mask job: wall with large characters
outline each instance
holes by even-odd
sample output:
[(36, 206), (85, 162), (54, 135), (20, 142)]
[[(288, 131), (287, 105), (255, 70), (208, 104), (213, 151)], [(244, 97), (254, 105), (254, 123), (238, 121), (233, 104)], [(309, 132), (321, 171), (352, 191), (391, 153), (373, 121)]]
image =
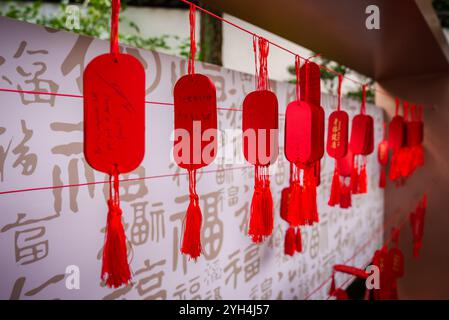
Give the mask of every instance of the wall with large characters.
[[(244, 161), (239, 136), (242, 118), (241, 105), (246, 94), (255, 89), (254, 76), (198, 62), (195, 70), (210, 77), (217, 88), (218, 127), (224, 138), (220, 140), (220, 150), (231, 150), (231, 160), (224, 152), (209, 166), (198, 172), (197, 189), (203, 214), (203, 254), (195, 263), (180, 254), (180, 240), (184, 215), (189, 201), (187, 172), (178, 168), (171, 157), (173, 121), (172, 91), (176, 80), (187, 72), (186, 60), (152, 51), (121, 47), (124, 52), (134, 55), (144, 65), (146, 76), (146, 153), (141, 166), (132, 173), (121, 175), (120, 194), (133, 283), (116, 289), (106, 288), (100, 279), (101, 259), (107, 210), (108, 185), (106, 176), (92, 169), (83, 157), (83, 121), (82, 76), (84, 68), (96, 56), (109, 51), (109, 42), (0, 17), (0, 88), (11, 89), (0, 92), (0, 298), (7, 299), (326, 299), (328, 295), (332, 265), (340, 263), (362, 267), (369, 263), (374, 252), (382, 243), (384, 196), (378, 184), (380, 170), (375, 152), (368, 157), (368, 194), (353, 196), (352, 207), (348, 209), (332, 208), (327, 205), (335, 160), (325, 156), (321, 161), (321, 183), (317, 190), (320, 223), (302, 228), (303, 252), (292, 257), (284, 256), (284, 236), (287, 225), (279, 216), (281, 190), (289, 183), (289, 165), (283, 154), (283, 130), (280, 134), (280, 156), (271, 169), (271, 185), (275, 209), (275, 225), (273, 235), (260, 245), (254, 244), (246, 234), (254, 179), (253, 167)], [(272, 81), (269, 86), (276, 93), (279, 103), (279, 127), (283, 129), (286, 104), (295, 98), (295, 85)], [(382, 111), (374, 105), (367, 105), (367, 113), (373, 116), (375, 123), (375, 146), (382, 138)], [(336, 97), (322, 95), (322, 104), (327, 117), (336, 106)], [(344, 99), (341, 104), (351, 117), (359, 112), (360, 103)], [(248, 36), (248, 46), (240, 49), (252, 51), (252, 40)], [(73, 284), (74, 275), (79, 276), (79, 287)], [(338, 274), (337, 281), (342, 284), (346, 277)]]

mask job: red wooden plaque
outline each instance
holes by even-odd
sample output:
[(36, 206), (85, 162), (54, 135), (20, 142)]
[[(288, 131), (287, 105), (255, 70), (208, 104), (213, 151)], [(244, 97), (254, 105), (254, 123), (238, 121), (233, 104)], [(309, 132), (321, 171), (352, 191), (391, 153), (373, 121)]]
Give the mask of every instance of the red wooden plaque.
[(405, 125), (404, 120), (402, 116), (394, 116), (391, 121), (389, 125), (388, 134), (388, 144), (389, 148), (393, 150), (397, 150), (403, 146), (405, 139)]
[(342, 158), (346, 155), (348, 148), (348, 125), (349, 121), (348, 114), (344, 111), (333, 111), (329, 117), (328, 122), (328, 132), (326, 149), (329, 156), (336, 159)]
[(243, 148), (245, 159), (252, 164), (264, 166), (274, 163), (278, 155), (278, 102), (275, 94), (268, 90), (258, 90), (250, 93), (245, 97), (243, 104), (242, 127), (244, 137), (243, 142)]
[(127, 54), (119, 54), (116, 61), (112, 54), (105, 54), (97, 57), (90, 62), (86, 68), (83, 78), (84, 86), (84, 152), (86, 160), (94, 169), (111, 175), (111, 170), (115, 165), (120, 173), (130, 172), (139, 166), (145, 154), (145, 75), (144, 70), (140, 62), (132, 56)]
[(350, 177), (353, 169), (354, 157), (354, 156), (350, 149), (349, 148), (345, 156), (345, 157), (338, 159), (337, 162), (338, 167), (340, 176), (346, 177)]
[[(216, 155), (217, 145), (217, 121), (216, 90), (214, 84), (207, 76), (200, 74), (191, 74), (181, 77), (176, 83), (174, 89), (174, 128), (175, 126), (174, 157), (176, 162), (181, 168), (193, 170), (198, 169), (207, 165), (213, 161)], [(186, 143), (182, 135), (188, 134), (189, 151), (189, 155), (184, 155), (182, 151), (187, 149), (180, 147), (179, 143)]]

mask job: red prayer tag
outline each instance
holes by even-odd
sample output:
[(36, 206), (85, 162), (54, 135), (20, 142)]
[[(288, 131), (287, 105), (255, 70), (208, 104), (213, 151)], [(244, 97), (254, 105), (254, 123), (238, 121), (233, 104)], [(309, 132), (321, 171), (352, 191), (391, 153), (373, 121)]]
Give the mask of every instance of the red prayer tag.
[(289, 187), (282, 189), (281, 196), (280, 215), (282, 219), (288, 222), (289, 222), (288, 217), (288, 211), (290, 196), (290, 189)]
[(244, 137), (243, 142), (243, 148), (245, 159), (253, 165), (266, 166), (276, 161), (278, 154), (278, 103), (276, 95), (272, 92), (268, 90), (259, 90), (249, 93), (245, 98), (243, 104), (242, 127)]
[(121, 173), (129, 172), (138, 167), (144, 157), (145, 149), (145, 75), (144, 70), (140, 62), (132, 56), (127, 54), (119, 54), (116, 61), (113, 54), (105, 54), (97, 57), (90, 62), (84, 73), (84, 151), (86, 160), (94, 169), (111, 175), (111, 170), (114, 166)]
[(353, 118), (352, 125), (350, 141), (349, 147), (354, 155), (363, 154), (365, 155), (371, 153), (369, 152), (373, 147), (373, 122), (371, 117), (367, 115), (359, 114)]
[(350, 177), (353, 169), (354, 157), (354, 156), (350, 149), (348, 149), (348, 151), (345, 157), (338, 159), (337, 163), (339, 171), (340, 176), (346, 177)]
[(348, 124), (349, 120), (348, 115), (345, 111), (333, 111), (329, 117), (328, 122), (328, 132), (326, 149), (329, 156), (338, 159), (343, 157), (346, 155), (348, 147)]
[[(184, 169), (195, 170), (205, 166), (212, 162), (216, 156), (217, 144), (217, 121), (216, 90), (214, 84), (207, 76), (200, 74), (190, 74), (182, 77), (176, 82), (174, 89), (174, 122), (175, 130), (174, 153), (174, 158), (177, 164)], [(184, 154), (187, 148), (185, 148), (186, 138), (188, 139), (188, 155)]]
[(398, 115), (393, 117), (389, 125), (388, 136), (388, 144), (389, 148), (393, 150), (397, 150), (401, 148), (403, 146), (405, 138), (405, 125), (403, 117)]

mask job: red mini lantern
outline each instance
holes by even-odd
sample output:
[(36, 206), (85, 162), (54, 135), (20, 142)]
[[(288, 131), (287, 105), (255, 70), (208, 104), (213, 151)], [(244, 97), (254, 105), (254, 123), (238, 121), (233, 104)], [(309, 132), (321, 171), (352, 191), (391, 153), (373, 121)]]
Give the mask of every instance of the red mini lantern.
[(366, 85), (362, 85), (362, 100), (360, 113), (353, 118), (349, 148), (350, 148), (355, 157), (354, 161), (354, 165), (351, 177), (351, 184), (352, 194), (360, 194), (368, 192), (367, 190), (366, 156), (372, 153), (374, 148), (374, 122), (372, 117), (366, 114)]

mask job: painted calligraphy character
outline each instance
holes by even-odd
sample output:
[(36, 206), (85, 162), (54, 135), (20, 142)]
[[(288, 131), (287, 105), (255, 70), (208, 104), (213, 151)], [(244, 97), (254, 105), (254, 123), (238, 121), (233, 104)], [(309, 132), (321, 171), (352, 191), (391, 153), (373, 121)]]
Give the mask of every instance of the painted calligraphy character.
[(248, 282), (256, 276), (260, 271), (260, 261), (259, 248), (261, 248), (257, 245), (252, 243), (245, 249), (244, 256), (244, 276), (245, 282)]

